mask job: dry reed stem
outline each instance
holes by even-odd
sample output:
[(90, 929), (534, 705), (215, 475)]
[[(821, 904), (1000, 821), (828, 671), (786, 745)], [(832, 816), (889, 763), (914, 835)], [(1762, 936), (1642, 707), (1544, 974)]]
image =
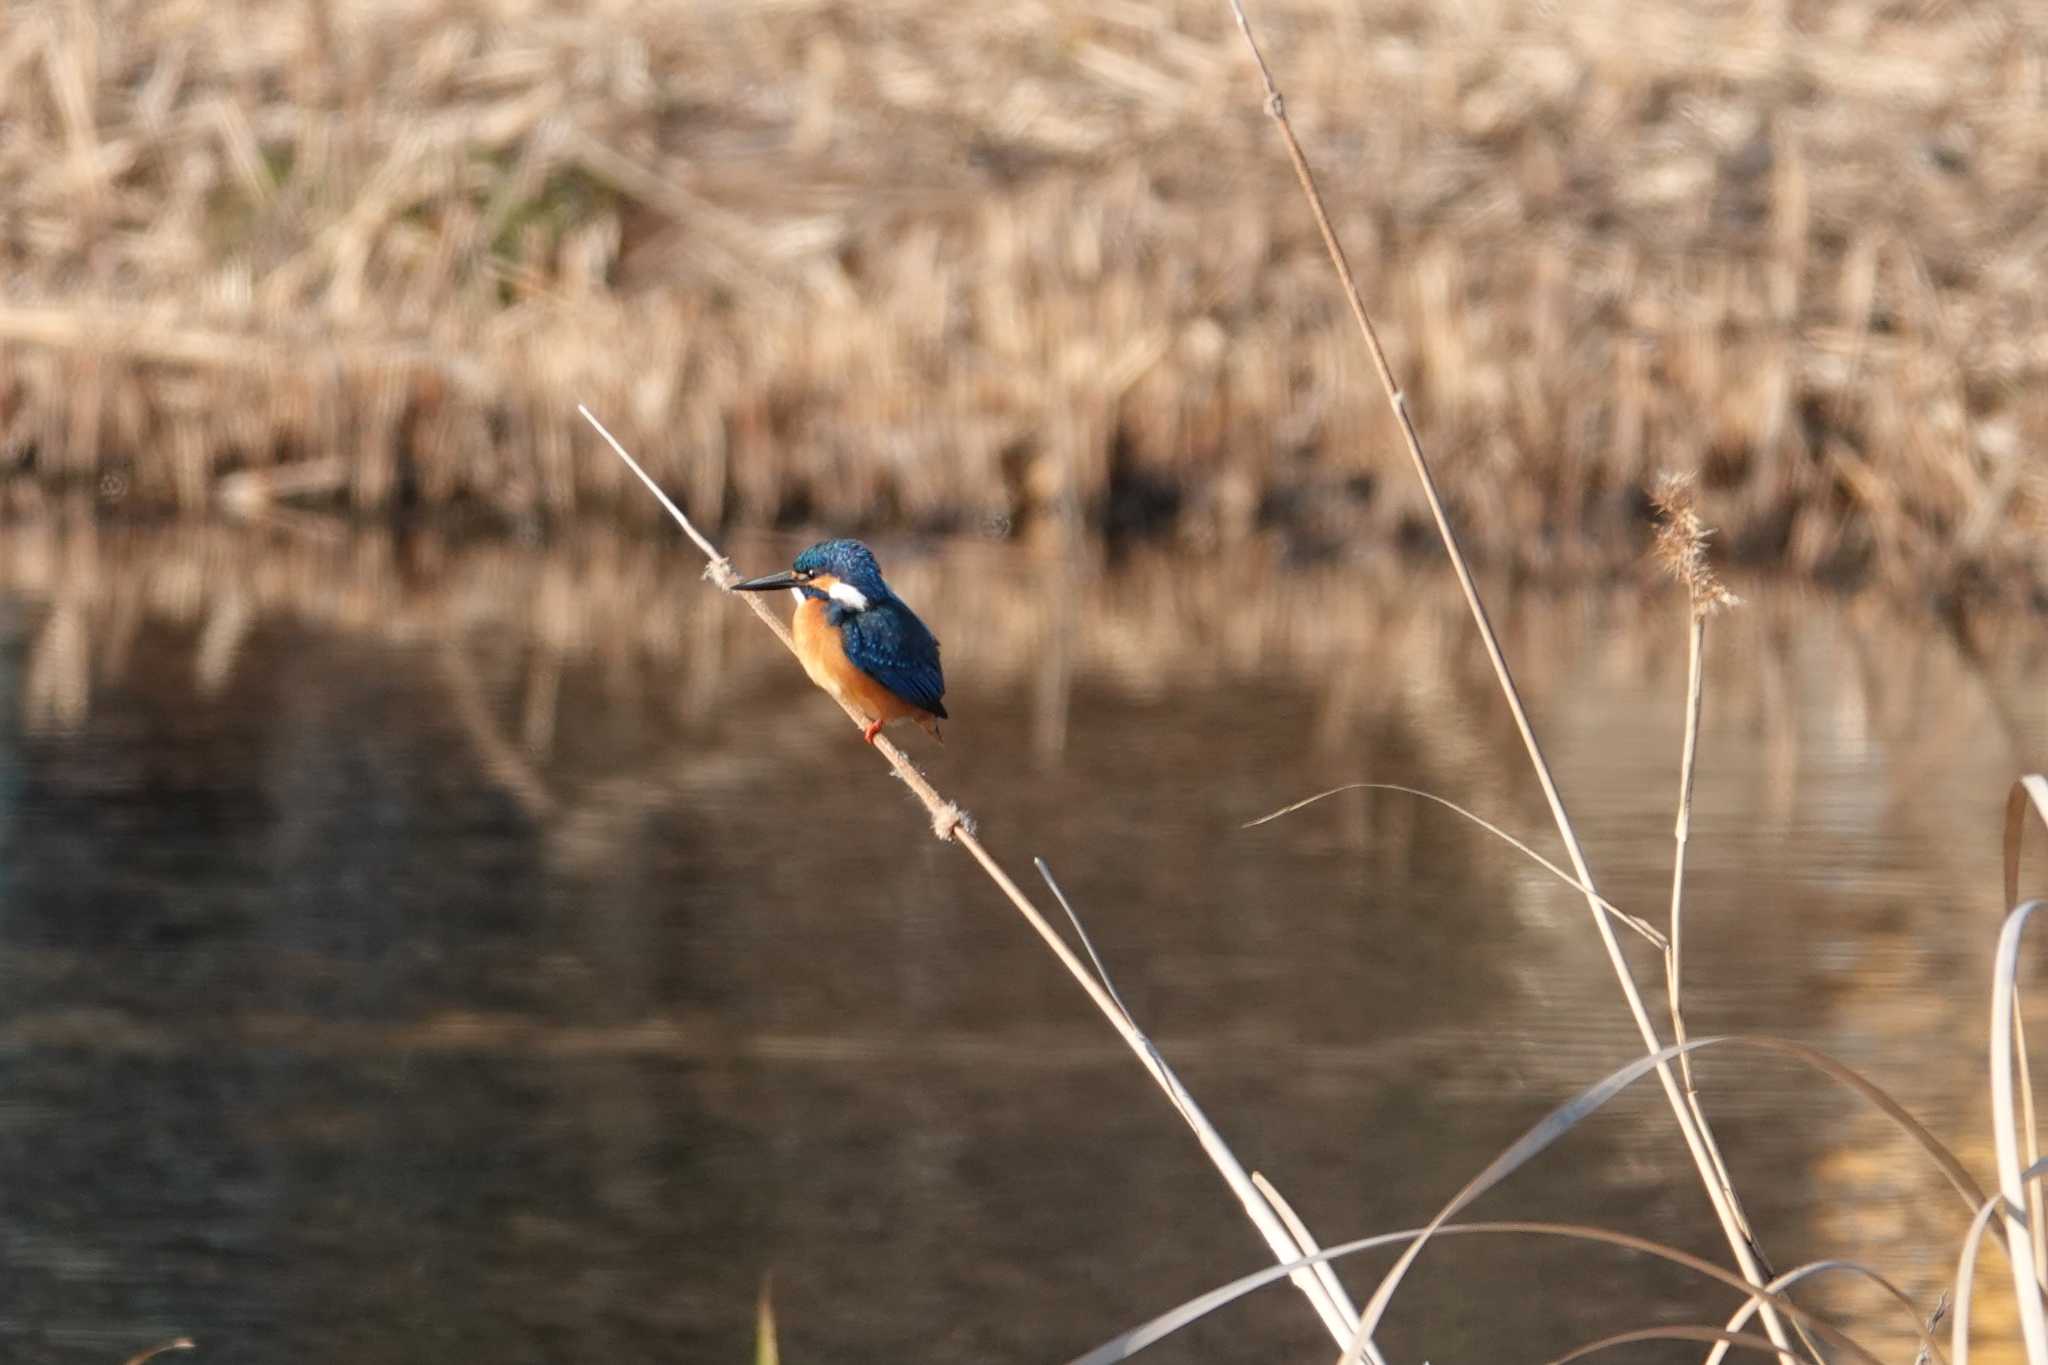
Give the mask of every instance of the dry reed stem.
[[(1938, 1320), (1931, 1319), (1923, 1325), (1917, 1307), (1911, 1297), (1885, 1276), (1861, 1263), (1838, 1258), (1831, 1258), (1803, 1264), (1776, 1276), (1766, 1288), (1772, 1293), (1789, 1298), (1787, 1292), (1793, 1285), (1823, 1273), (1853, 1273), (1873, 1283), (1906, 1311), (1920, 1340), (1919, 1359), (1923, 1365), (1931, 1359), (1933, 1365), (1948, 1365), (1932, 1335)], [(1739, 1331), (1759, 1309), (1762, 1301), (1751, 1297), (1731, 1315), (1723, 1330), (1731, 1334)], [(1726, 1355), (1725, 1345), (1717, 1345), (1706, 1358), (1702, 1365), (1719, 1365)], [(1809, 1349), (1814, 1349), (1811, 1337), (1806, 1337)], [(1803, 1336), (1804, 1324), (1798, 1324)]]
[(147, 1349), (133, 1356), (127, 1361), (125, 1365), (142, 1365), (158, 1356), (168, 1353), (190, 1351), (196, 1349), (195, 1343), (189, 1338), (180, 1337)]
[[(1952, 1305), (1946, 1292), (1930, 1318), (1929, 1331), (1933, 1330), (1945, 1314), (1952, 1318), (1950, 1365), (1968, 1365), (1970, 1314), (1973, 1301), (1975, 1271), (1984, 1233), (1990, 1229), (2005, 1243), (2006, 1237), (1998, 1215), (2019, 1212), (2002, 1192), (1983, 1198), (1979, 1201), (1959, 1250)], [(2048, 1163), (2037, 1162), (2022, 1172), (2021, 1183), (2032, 1188), (2048, 1178)]]
[(757, 1300), (755, 1365), (780, 1365), (779, 1341), (772, 1296), (772, 1273), (763, 1273)]
[[(2029, 802), (2042, 825), (2048, 826), (2048, 777), (2031, 773), (2014, 782), (2009, 790), (2003, 833), (2002, 861), (2006, 908), (2010, 908), (2019, 902), (2019, 875), (2026, 810)], [(2039, 1135), (2030, 1066), (2026, 1065), (2028, 1050), (2023, 1015), (2016, 1009), (2012, 1016), (2013, 1044), (2020, 1061), (2018, 1077), (2025, 1163), (2030, 1169), (2040, 1162)], [(2037, 1282), (2048, 1291), (2048, 1194), (2039, 1182), (2027, 1182), (2029, 1217)]]
[(1366, 782), (1353, 782), (1339, 785), (1245, 822), (1239, 828), (1250, 829), (1279, 819), (1335, 795), (1358, 790), (1388, 791), (1410, 795), (1446, 808), (1491, 834), (1517, 851), (1567, 886), (1593, 898), (1599, 909), (1615, 919), (1664, 954), (1670, 955), (1671, 941), (1643, 919), (1623, 911), (1507, 831), (1455, 802), (1434, 793), (1402, 784)]
[[(895, 773), (918, 798), (930, 816), (935, 837), (962, 846), (1087, 993), (1189, 1125), (1199, 1143), (1281, 1264), (1300, 1260), (1305, 1252), (1154, 1046), (1137, 1028), (1106, 982), (1093, 973), (978, 838), (972, 820), (958, 806), (944, 798), (886, 735), (877, 733), (873, 741)], [(655, 497), (708, 560), (706, 576), (724, 591), (740, 580), (729, 561), (690, 521), (586, 406), (579, 412)], [(1305, 1267), (1291, 1276), (1339, 1346), (1349, 1341), (1359, 1318), (1339, 1287)], [(788, 627), (757, 594), (746, 594), (747, 605), (792, 653), (796, 651)], [(856, 726), (864, 725), (863, 717), (842, 702), (843, 709)]]
[[(1683, 938), (1683, 889), (1689, 840), (1698, 729), (1703, 703), (1703, 674), (1702, 659), (1706, 617), (1696, 610), (1688, 613), (1688, 664), (1684, 730), (1682, 745), (1678, 808), (1674, 824), (1674, 852), (1666, 966), (1669, 1005), (1676, 1042), (1686, 1040), (1682, 1004)], [(1689, 1059), (1682, 1065), (1688, 1097), (1696, 1095)]]
[[(1740, 599), (1720, 581), (1706, 554), (1711, 532), (1698, 515), (1694, 479), (1689, 475), (1670, 473), (1660, 479), (1651, 497), (1660, 520), (1654, 543), (1656, 557), (1687, 592), (1687, 687), (1678, 802), (1674, 825), (1674, 850), (1666, 975), (1669, 1010), (1676, 1043), (1684, 1044), (1689, 1036), (1682, 1004), (1684, 887), (1703, 696), (1703, 661), (1706, 626), (1710, 617), (1740, 604)], [(1769, 1270), (1736, 1192), (1713, 1128), (1705, 1114), (1689, 1055), (1681, 1054), (1679, 1061), (1685, 1097), (1720, 1186), (1763, 1270)], [(1812, 1359), (1823, 1358), (1803, 1324), (1793, 1323)]]
[[(1772, 1291), (1751, 1286), (1734, 1274), (1675, 1247), (1650, 1239), (1591, 1225), (1513, 1220), (1468, 1222), (1446, 1222), (1429, 1227), (1383, 1233), (1321, 1250), (1304, 1259), (1323, 1264), (1366, 1251), (1392, 1247), (1430, 1237), (1502, 1234), (1580, 1241), (1630, 1250), (1679, 1266), (1742, 1293), (1747, 1303), (1755, 1304)], [(1265, 1286), (1290, 1267), (1278, 1267), (1255, 1272), (1188, 1301), (1074, 1359), (1069, 1365), (1115, 1365), (1213, 1312)], [(1778, 1306), (1865, 1361), (1877, 1362), (1881, 1359), (1839, 1328), (1820, 1319), (1790, 1300), (1781, 1299)], [(1932, 1346), (1931, 1333), (1915, 1321), (1915, 1330), (1924, 1346)], [(1762, 1350), (1775, 1353), (1777, 1349), (1767, 1338), (1753, 1338)]]
[[(1925, 1330), (1930, 1338), (1937, 1332), (1952, 1310), (1952, 1289), (1944, 1289), (1933, 1309), (1926, 1315)], [(1939, 1356), (1938, 1348), (1925, 1344), (1916, 1354), (1914, 1365), (1947, 1365), (1947, 1361)]]
[(1955, 1302), (1951, 1332), (1950, 1365), (1968, 1365), (1970, 1313), (1973, 1301), (1975, 1268), (1984, 1232), (2000, 1212), (2009, 1207), (2004, 1194), (1989, 1195), (1981, 1204), (1973, 1217), (1960, 1247), (1954, 1284)]
[[(1261, 51), (1241, 0), (1227, 0), (1264, 86), (1267, 111), (1278, 130), (1349, 306), (1365, 342), (1437, 528), (1580, 883), (1587, 888), (1588, 907), (1647, 1052), (1655, 1054), (1662, 1046), (1610, 923), (1593, 890), (1595, 884), (1559, 792), (1530, 723), (1443, 502), (1404, 395), (1394, 375), (1326, 209), (1311, 167), (1288, 118), (1282, 94)], [(1659, 1062), (1657, 1073), (1732, 1251), (1747, 1281), (1760, 1287), (1765, 1279), (1733, 1191), (1724, 1185), (1716, 1163), (1668, 1064)], [(1421, 1246), (1417, 1243), (1390, 1272), (1367, 1305), (1357, 1333), (1343, 1355), (1346, 1365), (1364, 1353), (1402, 1272)], [(1797, 1361), (1778, 1314), (1766, 1308), (1765, 1327), (1789, 1365)]]
[(2027, 1227), (2028, 1179), (2021, 1161), (2022, 1119), (2015, 1101), (2015, 1071), (2025, 1072), (2027, 1061), (2023, 1041), (2015, 1028), (2019, 1013), (2018, 958), (2020, 941), (2032, 914), (2048, 905), (2048, 901), (2032, 900), (2015, 907), (2006, 918), (2000, 935), (1994, 967), (1990, 1056), (1994, 1141), (2004, 1215), (2008, 1223), (2007, 1249), (2029, 1365), (2048, 1365), (2048, 1307), (2044, 1305), (2035, 1245)]
[[(1453, 1215), (1504, 1182), (1654, 1068), (1657, 1061), (1677, 1051), (1731, 1045), (1794, 1057), (1851, 1089), (1880, 1109), (1940, 1165), (1973, 1217), (1957, 1279), (1958, 1306), (1967, 1310), (1975, 1252), (1992, 1210), (2003, 1202), (2001, 1196), (1987, 1199), (1952, 1154), (1879, 1087), (1835, 1059), (1807, 1045), (1784, 1038), (1728, 1036), (1675, 1045), (1626, 1064), (1572, 1096), (1516, 1139), (1451, 1199), (1424, 1228), (1372, 1236), (1314, 1253), (1309, 1259), (1318, 1263), (1370, 1249), (1408, 1243), (1411, 1250), (1439, 1235), (1485, 1231), (1514, 1231), (1589, 1240), (1634, 1249), (1669, 1261), (1744, 1291), (1745, 1303), (1759, 1305), (1773, 1300), (1800, 1328), (1810, 1346), (1809, 1328), (1849, 1348), (1864, 1360), (1876, 1360), (1869, 1351), (1783, 1294), (1786, 1287), (1823, 1270), (1853, 1270), (1880, 1284), (1907, 1309), (1924, 1358), (1940, 1358), (1934, 1335), (1942, 1315), (1939, 1307), (1923, 1326), (1905, 1295), (1878, 1274), (1856, 1263), (1829, 1260), (1800, 1267), (1761, 1288), (1679, 1249), (1626, 1234), (1581, 1225), (1449, 1222)], [(1254, 1273), (1193, 1298), (1079, 1357), (1072, 1365), (1112, 1365), (1295, 1269), (1285, 1265)], [(2048, 1174), (2048, 1162), (2022, 1173), (2025, 1182)], [(1957, 1315), (1958, 1333), (1966, 1325), (1967, 1311)], [(1712, 1352), (1707, 1365), (1716, 1365), (1725, 1352)], [(1758, 1339), (1769, 1352), (1778, 1351), (1767, 1339)], [(1747, 1320), (1740, 1315), (1729, 1330)]]
[[(1687, 686), (1678, 801), (1674, 825), (1674, 850), (1666, 970), (1669, 1009), (1676, 1043), (1684, 1043), (1688, 1036), (1682, 1005), (1684, 888), (1700, 725), (1703, 709), (1703, 658), (1706, 624), (1714, 614), (1738, 604), (1739, 599), (1720, 582), (1707, 558), (1706, 547), (1711, 533), (1697, 513), (1693, 481), (1688, 475), (1670, 474), (1661, 479), (1652, 499), (1661, 520), (1654, 542), (1656, 557), (1687, 592)], [(1700, 1101), (1689, 1055), (1680, 1054), (1680, 1067), (1686, 1099), (1713, 1165), (1715, 1176), (1742, 1224), (1743, 1235), (1754, 1245), (1754, 1233), (1743, 1215), (1717, 1141)]]
[[(1253, 1171), (1250, 1176), (1256, 1188), (1285, 1224), (1305, 1256), (1316, 1257), (1323, 1250), (1305, 1223), (1277, 1188), (1258, 1171)], [(1312, 1269), (1331, 1294), (1341, 1302), (1348, 1301), (1345, 1290), (1336, 1276), (1334, 1267), (1328, 1259), (1318, 1259)]]
[[(1703, 1325), (1681, 1326), (1635, 1329), (1613, 1334), (1583, 1345), (1549, 1361), (1547, 1365), (1564, 1365), (1619, 1346), (1657, 1342), (1689, 1342), (1710, 1343), (1717, 1347), (1738, 1346), (1764, 1354), (1776, 1353), (1779, 1349), (1770, 1339), (1749, 1334), (1733, 1333)], [(1878, 1358), (1862, 1351), (1861, 1357), (1874, 1365), (1882, 1365)]]

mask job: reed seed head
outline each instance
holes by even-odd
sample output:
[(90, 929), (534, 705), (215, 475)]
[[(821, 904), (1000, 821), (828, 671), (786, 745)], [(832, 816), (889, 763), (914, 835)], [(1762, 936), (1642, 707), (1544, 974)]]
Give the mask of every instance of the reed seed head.
[(1661, 476), (1651, 494), (1659, 519), (1653, 550), (1654, 558), (1687, 589), (1693, 613), (1702, 617), (1739, 604), (1740, 599), (1719, 580), (1706, 557), (1707, 542), (1712, 533), (1697, 513), (1697, 488), (1691, 474), (1673, 472)]

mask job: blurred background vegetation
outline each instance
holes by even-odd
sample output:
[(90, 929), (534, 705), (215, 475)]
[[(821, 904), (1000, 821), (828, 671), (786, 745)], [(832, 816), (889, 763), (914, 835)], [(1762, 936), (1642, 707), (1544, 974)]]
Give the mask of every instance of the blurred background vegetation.
[[(1048, 527), (1210, 546), (1270, 535), (1305, 553), (1413, 535), (1423, 521), (1394, 429), (1338, 301), (1222, 3), (1035, 0), (992, 8), (919, 0), (568, 4), (567, 0), (80, 0), (0, 9), (0, 499), (16, 512), (60, 497), (241, 512), (287, 500), (371, 510), (432, 507), (531, 532), (587, 511), (644, 523), (657, 514), (610, 459), (592, 458), (573, 405), (587, 401), (709, 522), (1030, 536)], [(1268, 0), (1258, 6), (1301, 129), (1468, 535), (1493, 561), (1544, 571), (1606, 565), (1640, 551), (1631, 524), (1658, 469), (1698, 468), (1728, 554), (1834, 577), (2037, 595), (2048, 576), (2048, 283), (2048, 10), (2030, 6), (1781, 0), (1680, 4)]]

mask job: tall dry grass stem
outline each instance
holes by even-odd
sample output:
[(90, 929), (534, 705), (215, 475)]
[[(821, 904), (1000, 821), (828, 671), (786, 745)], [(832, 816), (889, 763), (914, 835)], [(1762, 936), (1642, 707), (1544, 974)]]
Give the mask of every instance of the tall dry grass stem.
[[(1404, 441), (1410, 460), (1490, 661), (1567, 850), (1578, 882), (1586, 888), (1588, 907), (1647, 1052), (1658, 1053), (1662, 1045), (1609, 920), (1594, 893), (1595, 882), (1455, 533), (1406, 401), (1359, 290), (1308, 161), (1286, 113), (1284, 99), (1261, 50), (1241, 0), (1227, 0), (1263, 83), (1267, 111), (1279, 132)], [(1750, 1284), (1760, 1287), (1766, 1279), (1735, 1195), (1722, 1180), (1717, 1163), (1669, 1066), (1658, 1064), (1659, 1078), (1735, 1259)], [(1396, 1265), (1367, 1304), (1357, 1337), (1344, 1353), (1346, 1365), (1360, 1357), (1397, 1285), (1401, 1267)], [(1775, 1311), (1765, 1310), (1763, 1324), (1788, 1365), (1796, 1361), (1785, 1330)]]
[[(2032, 773), (2017, 780), (2009, 791), (2003, 835), (2002, 863), (2005, 892), (2003, 908), (2010, 911), (2020, 900), (2018, 876), (2026, 810), (2029, 803), (2044, 826), (2048, 828), (2048, 778)], [(2012, 1023), (2014, 1044), (2022, 1063), (2018, 1074), (2026, 1162), (2030, 1167), (2040, 1162), (2039, 1133), (2030, 1068), (2024, 1064), (2028, 1054), (2024, 1018), (2015, 1010)], [(2029, 1220), (2038, 1281), (2048, 1290), (2048, 1252), (2048, 1196), (2040, 1182), (2027, 1184)]]
[[(1322, 1249), (1310, 1230), (1291, 1205), (1261, 1172), (1252, 1171), (1252, 1179), (1256, 1187), (1287, 1226), (1306, 1256), (1318, 1257)], [(1316, 1259), (1312, 1267), (1319, 1280), (1323, 1281), (1333, 1296), (1343, 1296), (1344, 1290), (1336, 1277), (1334, 1267), (1328, 1259)]]
[[(1094, 974), (982, 843), (971, 820), (960, 807), (943, 797), (886, 735), (877, 734), (873, 742), (899, 778), (916, 795), (930, 817), (935, 836), (964, 848), (1086, 993), (1127, 1044), (1195, 1134), (1198, 1142), (1281, 1264), (1300, 1261), (1305, 1251), (1147, 1036), (1136, 1025), (1105, 978)], [(668, 514), (708, 559), (706, 576), (724, 591), (740, 580), (730, 561), (700, 532), (586, 406), (577, 410), (658, 500)], [(1290, 1275), (1340, 1348), (1351, 1340), (1359, 1320), (1357, 1312), (1336, 1282), (1303, 1265)], [(756, 616), (794, 653), (790, 629), (757, 594), (744, 597)], [(859, 726), (863, 719), (847, 706), (847, 717)]]
[(2028, 1359), (2036, 1365), (2048, 1362), (2048, 1308), (2044, 1308), (2037, 1248), (2027, 1226), (2028, 1186), (2021, 1159), (2021, 1118), (2015, 1096), (2015, 1068), (2023, 1072), (2027, 1064), (2023, 1038), (2018, 1033), (2018, 951), (2024, 931), (2033, 914), (2048, 904), (2038, 898), (2015, 907), (2007, 917), (2000, 936), (1994, 968), (1990, 1060), (1995, 1154), (2008, 1229), (2008, 1256)]
[[(1704, 689), (1704, 645), (1707, 622), (1717, 613), (1737, 605), (1740, 600), (1720, 582), (1706, 555), (1710, 532), (1698, 514), (1693, 480), (1688, 475), (1666, 474), (1652, 495), (1660, 520), (1654, 546), (1654, 555), (1687, 592), (1688, 668), (1678, 799), (1674, 827), (1674, 850), (1666, 963), (1668, 1003), (1675, 1041), (1682, 1044), (1689, 1038), (1682, 1006), (1684, 887)], [(1724, 1158), (1700, 1100), (1689, 1054), (1681, 1054), (1679, 1061), (1685, 1097), (1713, 1165), (1716, 1178), (1741, 1222), (1743, 1235), (1755, 1246), (1755, 1238), (1733, 1189)]]
[(2033, 1365), (2048, 1362), (2048, 1315), (2042, 1303), (2042, 1273), (2048, 1270), (2048, 1256), (2042, 1249), (2042, 1206), (2040, 1136), (2034, 1125), (2034, 1088), (2028, 1064), (2028, 1038), (2019, 1016), (2019, 938), (2045, 900), (2019, 901), (2019, 861), (2030, 806), (2044, 827), (2048, 827), (2048, 776), (2028, 773), (2007, 791), (2001, 857), (2007, 912), (1991, 981), (1991, 1121), (1999, 1171), (1999, 1194), (1979, 1206), (1956, 1271), (1956, 1356), (1961, 1362), (1970, 1314), (1970, 1276), (1987, 1221), (2002, 1217), (2007, 1227), (2007, 1260), (2013, 1271), (2013, 1293), (2019, 1302), (2019, 1327)]
[[(1719, 582), (1706, 558), (1706, 542), (1710, 533), (1698, 517), (1691, 478), (1667, 474), (1652, 496), (1661, 520), (1654, 547), (1657, 558), (1687, 591), (1688, 659), (1687, 684), (1670, 907), (1667, 981), (1670, 1007), (1676, 1041), (1685, 1041), (1682, 1005), (1683, 930), (1683, 898), (1700, 724), (1703, 711), (1703, 657), (1706, 623), (1716, 613), (1740, 601)], [(1688, 1057), (1680, 1060), (1688, 1096), (1697, 1110), (1697, 1097)]]

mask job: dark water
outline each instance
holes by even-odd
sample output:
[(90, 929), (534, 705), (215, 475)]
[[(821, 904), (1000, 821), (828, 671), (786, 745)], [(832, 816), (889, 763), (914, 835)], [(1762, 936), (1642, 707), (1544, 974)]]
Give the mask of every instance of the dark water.
[[(190, 1333), (208, 1361), (751, 1360), (755, 1293), (771, 1273), (785, 1360), (1059, 1360), (1262, 1262), (1264, 1249), (1174, 1116), (1068, 977), (743, 611), (710, 593), (675, 548), (593, 539), (545, 552), (228, 530), (113, 533), (78, 526), (11, 531), (0, 561), (0, 1346), (8, 1359), (102, 1362)], [(949, 742), (905, 741), (1020, 875), (1042, 853), (1078, 901), (1126, 999), (1249, 1166), (1270, 1174), (1326, 1242), (1418, 1223), (1541, 1112), (1635, 1053), (1634, 1037), (1581, 901), (1477, 830), (1405, 796), (1351, 793), (1254, 831), (1240, 822), (1333, 783), (1371, 778), (1441, 791), (1555, 852), (1545, 812), (1449, 586), (1387, 564), (1305, 571), (1168, 558), (1078, 568), (978, 547), (893, 546), (884, 563), (947, 640)], [(1692, 1032), (1780, 1032), (1832, 1050), (1884, 1083), (1989, 1179), (1983, 1037), (2004, 789), (2048, 744), (2039, 630), (2025, 621), (1956, 635), (1874, 606), (1766, 590), (1715, 629), (1692, 861), (1687, 973)], [(1504, 593), (1495, 605), (1605, 892), (1659, 921), (1665, 913), (1684, 658), (1675, 602), (1633, 585), (1592, 594)], [(1704, 1095), (1767, 1249), (1781, 1268), (1823, 1253), (1867, 1258), (1931, 1308), (1966, 1220), (1927, 1163), (1860, 1103), (1778, 1060), (1705, 1057)], [(1471, 1237), (1431, 1251), (1397, 1302), (1383, 1341), (1399, 1360), (1541, 1360), (1610, 1330), (1726, 1317), (1730, 1293), (1615, 1250)], [(1480, 1216), (1593, 1221), (1726, 1258), (1662, 1101), (1652, 1089), (1621, 1099), (1483, 1203)], [(1327, 1360), (1333, 1353), (1299, 1298), (1270, 1289), (1153, 1351), (1156, 1360)], [(1812, 1300), (1862, 1320), (1867, 1339), (1906, 1359), (1898, 1314), (1846, 1290)], [(1979, 1335), (2003, 1337), (2010, 1311), (1987, 1303)], [(1630, 950), (1654, 1000), (1654, 955)], [(1362, 1301), (1375, 1260), (1346, 1272)]]

